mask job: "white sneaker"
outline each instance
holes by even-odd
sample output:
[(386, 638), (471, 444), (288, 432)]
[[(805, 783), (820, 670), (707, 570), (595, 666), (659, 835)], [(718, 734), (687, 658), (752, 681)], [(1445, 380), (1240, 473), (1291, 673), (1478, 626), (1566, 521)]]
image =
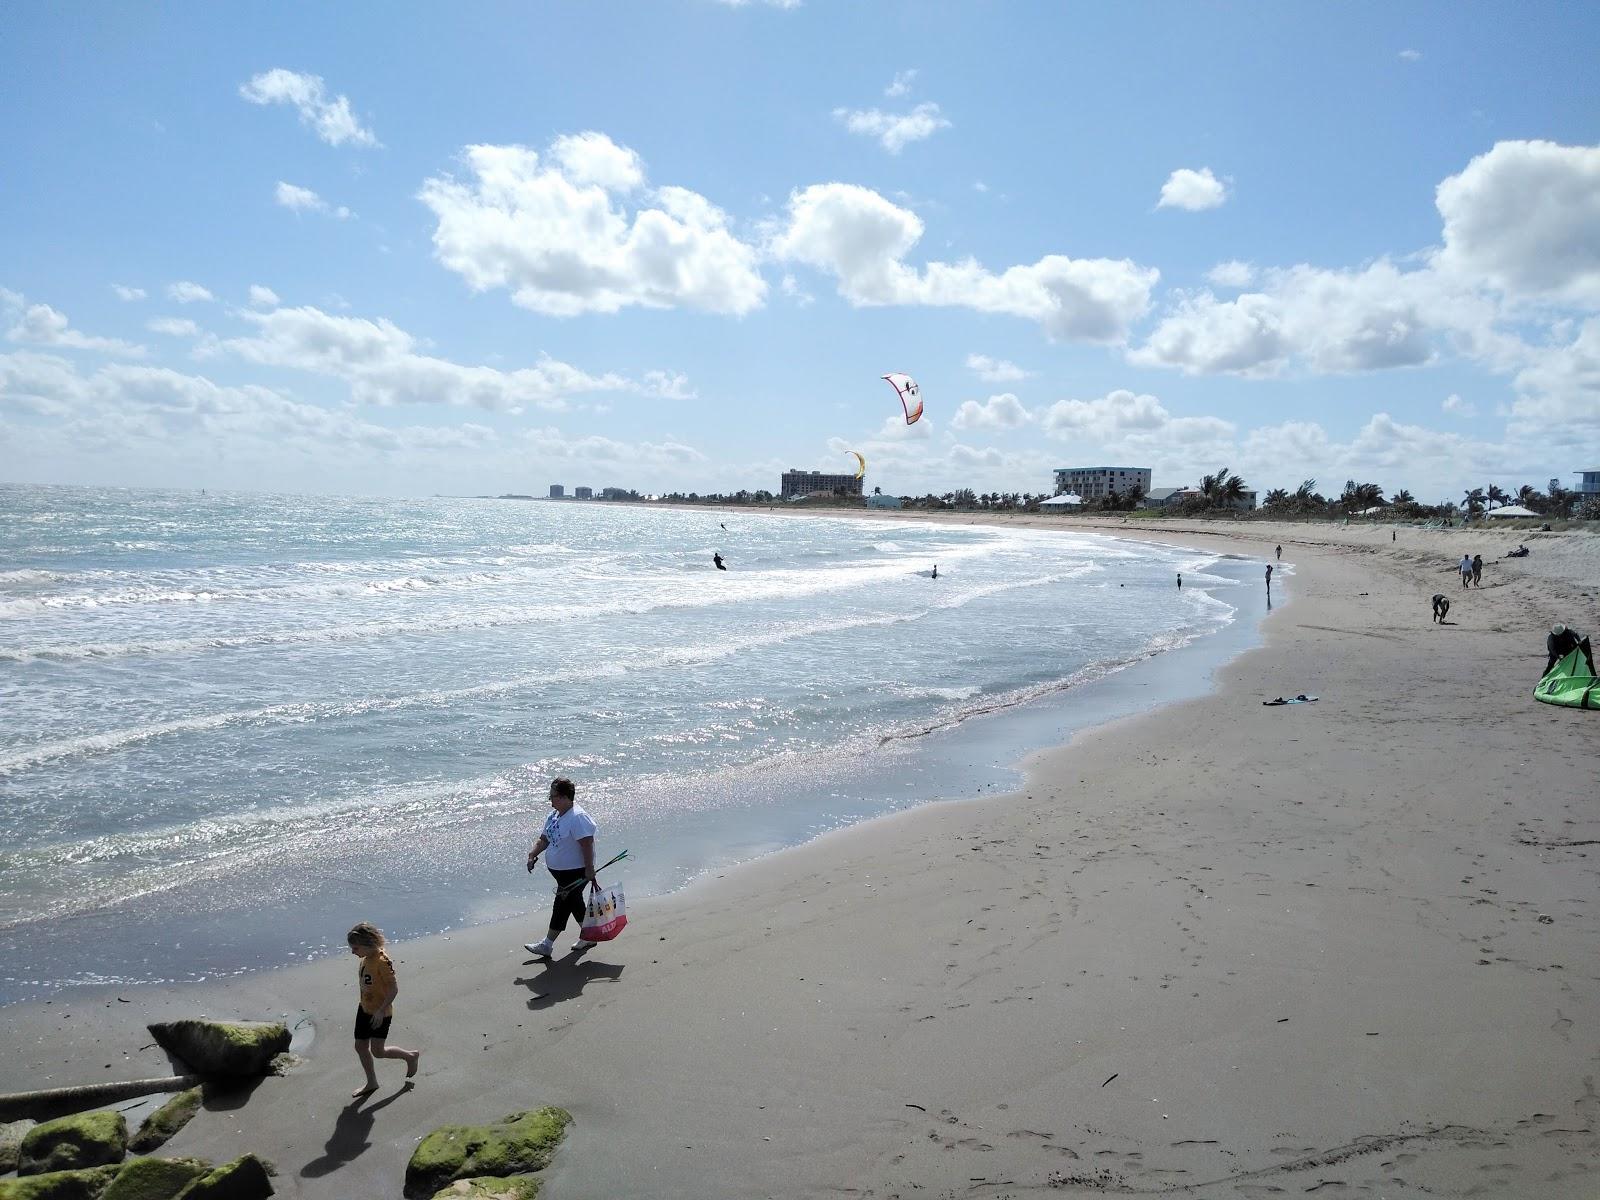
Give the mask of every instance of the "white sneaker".
[(534, 956), (547, 958), (552, 955), (554, 947), (553, 941), (547, 937), (539, 942), (523, 944), (525, 949)]
[(593, 947), (596, 943), (587, 940), (579, 939), (573, 943), (571, 950), (575, 953), (581, 953)]

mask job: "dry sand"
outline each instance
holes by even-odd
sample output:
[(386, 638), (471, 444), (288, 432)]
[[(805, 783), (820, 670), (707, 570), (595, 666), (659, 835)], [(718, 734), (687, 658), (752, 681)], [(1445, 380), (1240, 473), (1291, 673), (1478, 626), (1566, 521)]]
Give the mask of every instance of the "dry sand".
[[(1294, 598), (1265, 621), (1266, 644), (1222, 669), (1213, 695), (1103, 727), (1036, 758), (1018, 794), (931, 805), (830, 835), (638, 909), (619, 941), (545, 967), (519, 949), (542, 921), (485, 927), (396, 947), (402, 989), (393, 1039), (424, 1051), (418, 1087), (400, 1091), (401, 1064), (379, 1063), (383, 1089), (359, 1110), (345, 1105), (360, 1076), (347, 1039), (353, 989), (348, 955), (213, 987), (80, 998), (9, 1009), (0, 1089), (161, 1073), (141, 1024), (161, 1016), (315, 1014), (317, 1036), (299, 1070), (264, 1082), (239, 1110), (203, 1112), (164, 1151), (223, 1158), (251, 1148), (278, 1163), (280, 1195), (312, 1197), (395, 1197), (414, 1141), (432, 1127), (554, 1102), (577, 1117), (544, 1193), (557, 1197), (1012, 1196), (1044, 1189), (1233, 1196), (1292, 1194), (1590, 1197), (1600, 1194), (1597, 738), (1600, 716), (1532, 702), (1550, 621), (1600, 627), (1600, 539), (1582, 534), (1510, 537), (1267, 526), (1191, 528), (1128, 523), (1107, 531), (1260, 555), (1281, 540)], [(1482, 589), (1463, 595), (1450, 570), (1463, 545), (1497, 554), (1523, 539), (1535, 557), (1491, 566)], [(1446, 627), (1431, 624), (1427, 597), (1438, 589), (1457, 601)], [(1318, 704), (1263, 709), (1261, 699), (1304, 691)]]

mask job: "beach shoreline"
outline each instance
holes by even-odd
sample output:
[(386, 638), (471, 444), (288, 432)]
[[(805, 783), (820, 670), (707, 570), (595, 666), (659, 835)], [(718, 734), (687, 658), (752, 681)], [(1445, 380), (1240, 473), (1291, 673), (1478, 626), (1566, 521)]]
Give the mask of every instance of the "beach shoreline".
[[(280, 1195), (394, 1195), (410, 1145), (431, 1127), (554, 1102), (578, 1119), (549, 1176), (550, 1195), (1012, 1194), (1024, 1190), (1184, 1189), (1211, 1196), (1332, 1182), (1389, 1194), (1590, 1194), (1599, 1147), (1593, 1082), (1595, 863), (1580, 846), (1592, 828), (1592, 717), (1531, 702), (1550, 615), (1593, 628), (1595, 571), (1562, 579), (1505, 567), (1441, 629), (1427, 621), (1429, 574), (1448, 565), (1431, 547), (1293, 546), (1296, 600), (1264, 621), (1264, 644), (1223, 666), (1210, 694), (1095, 728), (1033, 758), (1016, 793), (919, 806), (776, 853), (662, 899), (615, 944), (543, 969), (492, 924), (402, 945), (398, 1041), (425, 1049), (420, 1088), (374, 1116), (368, 1149), (324, 1174), (305, 1173), (339, 1116), (355, 1066), (337, 1016), (348, 1009), (347, 961), (328, 960), (225, 983), (82, 1001), (7, 1008), (19, 1054), (0, 1070), (0, 1089), (46, 1086), (105, 1062), (144, 1071), (140, 1023), (169, 1015), (316, 1014), (317, 1034), (302, 1068), (260, 1087), (239, 1121), (196, 1120), (168, 1149), (220, 1158), (253, 1148), (280, 1163)], [(1045, 518), (1047, 526), (1206, 546), (1243, 530), (1138, 529)], [(1322, 696), (1318, 704), (1262, 710), (1260, 699), (1303, 691)], [(1259, 556), (1275, 537), (1252, 525), (1248, 548)]]

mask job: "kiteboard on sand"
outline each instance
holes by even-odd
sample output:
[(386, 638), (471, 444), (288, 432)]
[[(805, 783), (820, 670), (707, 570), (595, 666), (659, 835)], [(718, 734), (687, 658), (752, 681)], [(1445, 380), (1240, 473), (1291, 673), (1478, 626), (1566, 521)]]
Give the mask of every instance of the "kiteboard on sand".
[(1590, 674), (1581, 651), (1574, 649), (1561, 658), (1540, 681), (1533, 693), (1537, 700), (1551, 704), (1577, 708), (1600, 709), (1600, 680)]

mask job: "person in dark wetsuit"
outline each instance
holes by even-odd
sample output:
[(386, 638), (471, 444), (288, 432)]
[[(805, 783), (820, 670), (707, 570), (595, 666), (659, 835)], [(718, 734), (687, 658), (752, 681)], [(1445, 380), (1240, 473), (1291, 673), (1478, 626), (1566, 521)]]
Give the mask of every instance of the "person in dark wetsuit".
[(936, 563), (932, 569), (931, 573), (930, 578), (934, 579), (938, 579), (938, 568)]
[(1432, 605), (1433, 621), (1443, 624), (1451, 603), (1447, 596), (1442, 593), (1435, 593), (1432, 598)]
[(714, 552), (713, 557), (713, 562), (716, 569), (725, 571), (727, 569), (719, 552)]
[(1547, 664), (1545, 670), (1546, 675), (1560, 659), (1575, 649), (1581, 650), (1591, 676), (1597, 675), (1589, 638), (1574, 631), (1561, 624), (1556, 624), (1547, 638)]

